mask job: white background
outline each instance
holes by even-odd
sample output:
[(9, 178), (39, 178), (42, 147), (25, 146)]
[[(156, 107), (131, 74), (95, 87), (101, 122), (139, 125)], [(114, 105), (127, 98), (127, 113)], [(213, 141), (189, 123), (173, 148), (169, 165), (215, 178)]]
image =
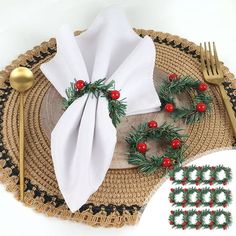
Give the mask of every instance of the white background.
[[(236, 53), (236, 1), (232, 0), (148, 0), (141, 1), (135, 0), (126, 0), (122, 1), (114, 0), (39, 0), (0, 0), (0, 69), (8, 64), (18, 55), (38, 44), (54, 36), (60, 26), (65, 23), (69, 23), (74, 30), (81, 29), (86, 29), (99, 11), (103, 8), (112, 4), (118, 4), (122, 6), (126, 12), (133, 27), (148, 29), (153, 29), (178, 35), (198, 44), (204, 41), (215, 41), (221, 58), (232, 72), (236, 72), (235, 51)], [(170, 206), (167, 199), (171, 183), (167, 181), (156, 193), (152, 198), (147, 207), (138, 225), (134, 226), (125, 227), (121, 229), (112, 229), (94, 228), (81, 224), (59, 220), (54, 218), (49, 218), (35, 212), (31, 209), (24, 207), (21, 203), (16, 201), (13, 196), (4, 190), (4, 186), (0, 185), (0, 236), (16, 236), (21, 235), (68, 236), (81, 235), (85, 236), (98, 235), (122, 235), (137, 236), (146, 234), (150, 235), (179, 235), (181, 234), (194, 236), (200, 233), (204, 235), (221, 235), (222, 231), (217, 230), (211, 231), (207, 230), (201, 231), (189, 230), (185, 231), (179, 230), (172, 230), (168, 224), (168, 217)], [(202, 158), (195, 162), (198, 164), (214, 164), (221, 163), (232, 167), (236, 176), (236, 169), (235, 150), (218, 152)], [(236, 223), (228, 230), (223, 233), (232, 236), (236, 229)], [(236, 188), (231, 187), (236, 184), (236, 177), (230, 186), (234, 196), (236, 196)], [(235, 209), (236, 199), (228, 210)], [(233, 213), (235, 219), (235, 211)]]

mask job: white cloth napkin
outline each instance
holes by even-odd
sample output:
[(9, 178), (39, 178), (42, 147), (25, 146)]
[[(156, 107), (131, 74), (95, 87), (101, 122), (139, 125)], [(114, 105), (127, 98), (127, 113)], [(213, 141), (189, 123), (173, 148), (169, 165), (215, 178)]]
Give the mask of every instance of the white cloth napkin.
[[(133, 30), (121, 9), (116, 7), (109, 7), (99, 14), (88, 30), (75, 37), (70, 29), (66, 26), (62, 27), (56, 37), (57, 45), (57, 52), (53, 59), (48, 62), (41, 65), (41, 70), (54, 86), (62, 97), (66, 97), (65, 91), (75, 79), (89, 82), (93, 82), (99, 79), (107, 78), (106, 82), (113, 80), (115, 81), (115, 89), (120, 90), (121, 98), (126, 98), (127, 106), (127, 115), (132, 115), (158, 111), (160, 108), (160, 101), (153, 84), (153, 73), (155, 57), (155, 47), (151, 38), (147, 36), (143, 38), (139, 37)], [(86, 94), (73, 102), (63, 114), (54, 129), (51, 135), (51, 152), (55, 171), (60, 190), (68, 206), (72, 212), (78, 210), (99, 187), (104, 179), (111, 162), (116, 143), (116, 130), (109, 116), (107, 99), (103, 97), (97, 98), (91, 95)]]

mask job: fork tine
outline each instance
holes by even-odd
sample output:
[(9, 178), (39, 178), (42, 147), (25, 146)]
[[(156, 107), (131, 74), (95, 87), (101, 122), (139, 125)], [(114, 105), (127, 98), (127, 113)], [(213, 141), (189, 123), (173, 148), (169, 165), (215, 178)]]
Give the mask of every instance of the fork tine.
[(208, 75), (212, 75), (211, 66), (210, 68), (210, 63), (207, 53), (207, 49), (206, 42), (204, 42), (204, 47), (205, 51), (204, 49), (205, 54), (205, 58), (206, 62), (207, 70)]
[(218, 58), (217, 52), (216, 49), (215, 42), (213, 42), (213, 48), (215, 61), (217, 73), (219, 74), (220, 72), (220, 64)]
[(208, 42), (208, 45), (210, 57), (210, 64), (212, 71), (213, 75), (216, 74), (217, 74), (216, 65), (214, 61), (212, 52), (211, 48), (211, 44), (212, 43)]
[(200, 43), (200, 53), (201, 67), (202, 71), (206, 70), (205, 69), (205, 62), (204, 58), (203, 51), (202, 43)]
[(202, 43), (200, 43), (200, 55), (201, 65), (201, 69), (203, 73), (204, 77), (208, 76), (207, 70), (205, 62), (204, 51), (202, 45)]

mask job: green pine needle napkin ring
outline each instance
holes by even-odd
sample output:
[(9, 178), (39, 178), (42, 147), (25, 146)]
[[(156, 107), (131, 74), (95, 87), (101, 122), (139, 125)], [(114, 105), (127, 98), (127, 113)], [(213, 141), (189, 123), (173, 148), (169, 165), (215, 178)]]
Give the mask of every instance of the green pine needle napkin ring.
[(65, 90), (67, 96), (68, 97), (63, 99), (63, 105), (64, 109), (67, 109), (74, 101), (80, 97), (81, 97), (86, 94), (92, 94), (96, 97), (100, 96), (105, 97), (108, 101), (108, 108), (110, 117), (112, 120), (113, 125), (116, 127), (120, 122), (122, 117), (124, 117), (126, 113), (127, 103), (126, 105), (125, 99), (119, 99), (120, 97), (120, 91), (116, 90), (115, 89), (115, 83), (116, 82), (112, 81), (107, 84), (105, 84), (106, 77), (105, 79), (100, 79), (94, 82), (90, 82), (88, 83), (82, 80), (75, 80), (75, 82), (71, 82), (71, 86)]

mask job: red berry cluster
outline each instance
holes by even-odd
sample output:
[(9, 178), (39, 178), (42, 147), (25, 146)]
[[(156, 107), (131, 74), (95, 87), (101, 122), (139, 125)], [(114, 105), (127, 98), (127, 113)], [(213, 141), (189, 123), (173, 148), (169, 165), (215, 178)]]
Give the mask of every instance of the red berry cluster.
[[(197, 111), (202, 113), (206, 111), (207, 107), (205, 103), (201, 102), (200, 102), (196, 104), (196, 109)], [(175, 108), (173, 103), (167, 103), (164, 108), (166, 112), (170, 113), (173, 112)], [(202, 82), (201, 84), (200, 82), (197, 88), (199, 91), (203, 92), (207, 90), (208, 89), (208, 85), (207, 84)], [(169, 77), (169, 81), (171, 81), (171, 82), (178, 79), (179, 78), (178, 75), (173, 73), (174, 74), (169, 74), (168, 79)]]

